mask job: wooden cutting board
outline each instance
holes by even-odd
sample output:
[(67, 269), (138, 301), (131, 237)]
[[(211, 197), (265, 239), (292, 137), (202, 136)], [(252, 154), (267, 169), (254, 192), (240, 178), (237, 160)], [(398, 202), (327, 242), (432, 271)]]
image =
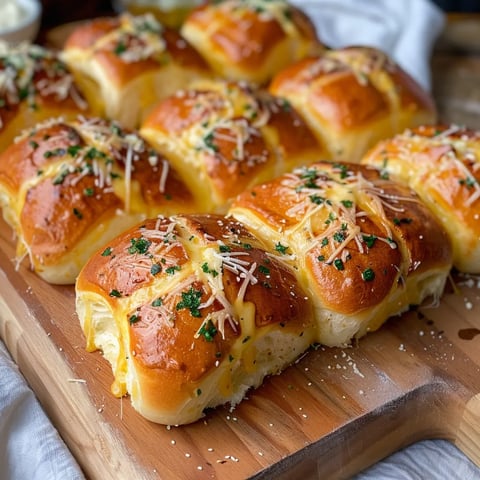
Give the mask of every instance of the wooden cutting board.
[[(456, 278), (438, 305), (426, 306), (390, 320), (378, 331), (365, 337), (352, 347), (343, 349), (313, 349), (279, 376), (271, 377), (232, 412), (222, 407), (208, 413), (203, 420), (188, 426), (169, 428), (146, 421), (131, 408), (128, 398), (116, 399), (109, 393), (113, 376), (109, 364), (97, 353), (84, 352), (85, 341), (74, 310), (74, 288), (49, 286), (25, 268), (15, 269), (12, 231), (0, 220), (0, 335), (53, 422), (88, 477), (94, 479), (239, 479), (346, 478), (412, 442), (428, 438), (446, 438), (453, 442), (480, 466), (480, 278)], [(480, 58), (462, 57), (444, 49), (436, 53), (432, 64), (434, 92), (442, 119), (480, 128), (478, 101), (480, 97)]]
[(48, 285), (23, 266), (16, 270), (11, 229), (0, 222), (0, 334), (49, 416), (88, 477), (95, 479), (160, 479), (329, 478), (346, 478), (407, 444), (425, 438), (446, 438), (457, 444), (475, 463), (480, 464), (480, 299), (479, 278), (458, 278), (437, 305), (426, 306), (390, 320), (377, 332), (368, 335), (348, 349), (324, 348), (314, 349), (280, 375), (269, 378), (233, 411), (220, 407), (195, 424), (181, 427), (167, 427), (147, 422), (132, 409), (128, 398), (116, 399), (109, 392), (112, 376), (109, 364), (97, 353), (85, 353), (85, 341), (74, 310), (74, 288)]

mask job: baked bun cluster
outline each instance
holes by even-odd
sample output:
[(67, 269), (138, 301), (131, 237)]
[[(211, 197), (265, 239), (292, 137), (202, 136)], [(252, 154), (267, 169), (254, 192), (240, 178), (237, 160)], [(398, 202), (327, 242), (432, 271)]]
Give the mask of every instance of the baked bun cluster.
[(74, 117), (81, 113), (87, 113), (89, 106), (77, 87), (69, 70), (56, 53), (37, 45), (26, 44), (12, 45), (0, 40), (0, 152), (13, 142), (14, 138), (23, 130), (49, 118), (61, 115), (65, 117)]
[(280, 0), (226, 0), (202, 5), (188, 16), (179, 33), (168, 29), (150, 15), (94, 19), (76, 28), (58, 55), (36, 46), (21, 46), (0, 56), (0, 136), (0, 208), (17, 237), (17, 262), (28, 256), (32, 269), (50, 284), (76, 284), (76, 309), (91, 350), (100, 349), (113, 367), (115, 396), (130, 395), (134, 407), (148, 419), (162, 424), (194, 423), (208, 407), (240, 402), (248, 389), (259, 385), (267, 374), (278, 373), (316, 343), (341, 347), (382, 325), (389, 318), (430, 297), (439, 298), (455, 257), (457, 266), (464, 267), (467, 256), (480, 263), (474, 240), (479, 190), (476, 163), (477, 134), (465, 131), (419, 129), (392, 139), (371, 152), (362, 166), (358, 161), (372, 144), (410, 127), (435, 121), (435, 109), (430, 95), (378, 49), (356, 47), (327, 51), (320, 43), (308, 18), (298, 9)]
[(209, 76), (210, 72), (202, 57), (174, 30), (168, 29), (161, 24), (150, 14), (135, 16), (126, 13), (118, 17), (94, 19), (76, 28), (67, 40), (62, 51), (62, 57), (75, 76), (90, 104), (103, 115), (119, 122), (125, 127), (136, 128), (149, 110), (155, 103), (178, 89), (187, 87), (192, 80)]
[(180, 211), (196, 211), (192, 195), (166, 160), (156, 153), (136, 134), (122, 129), (118, 124), (98, 119), (80, 118), (74, 121), (53, 120), (28, 131), (0, 155), (0, 203), (6, 221), (11, 225), (17, 236), (17, 258), (19, 262), (27, 255), (32, 269), (48, 282), (58, 284), (73, 284), (80, 269), (95, 250), (117, 234), (149, 216), (155, 216), (161, 213), (167, 215)]
[(101, 349), (111, 364), (115, 377), (111, 392), (119, 396), (129, 392), (133, 407), (149, 420), (164, 424), (181, 424), (193, 422), (202, 416), (204, 409), (230, 401), (233, 405), (240, 402), (250, 387), (258, 386), (266, 375), (279, 372), (306, 350), (314, 338), (314, 327), (310, 301), (296, 280), (292, 270), (280, 259), (265, 250), (262, 243), (234, 219), (209, 215), (191, 215), (149, 220), (121, 235), (92, 257), (80, 274), (76, 287), (77, 311), (87, 339), (89, 350)]
[(329, 150), (329, 158), (340, 161), (359, 162), (362, 155), (377, 142), (402, 131), (406, 128), (436, 122), (436, 109), (431, 96), (408, 74), (383, 52), (374, 48), (358, 46), (334, 50), (327, 50), (320, 54), (289, 65), (275, 76), (270, 84), (269, 89), (272, 94), (287, 99), (305, 120), (319, 139)]
[(169, 159), (173, 166), (180, 174), (195, 196), (198, 212), (224, 212), (232, 198), (248, 187), (286, 172), (298, 165), (310, 163), (326, 156), (328, 152), (316, 138), (302, 119), (286, 100), (275, 97), (263, 90), (246, 83), (218, 80), (196, 82), (191, 89), (181, 90), (158, 104), (142, 124), (139, 132), (159, 152)]
[(364, 166), (321, 162), (302, 168), (256, 187), (240, 195), (227, 216), (203, 215), (184, 215), (147, 221), (114, 239), (90, 259), (78, 277), (76, 285), (77, 312), (87, 338), (89, 350), (101, 349), (111, 364), (115, 377), (112, 390), (118, 396), (129, 393), (135, 409), (152, 421), (168, 424), (190, 423), (200, 418), (206, 408), (227, 403), (235, 406), (249, 388), (258, 386), (266, 375), (279, 372), (307, 350), (313, 342), (341, 346), (381, 326), (389, 316), (398, 314), (429, 297), (439, 298), (452, 264), (451, 248), (447, 235), (430, 212), (409, 188), (382, 177), (379, 171)]
[(319, 52), (324, 48), (318, 39), (315, 28), (307, 16), (299, 9), (283, 0), (221, 0), (214, 2), (206, 2), (188, 15), (181, 27), (181, 33), (202, 55), (216, 74), (223, 78), (234, 80), (243, 80), (259, 84), (266, 84), (279, 71), (291, 63)]
[(448, 233), (453, 245), (455, 267), (462, 272), (480, 274), (480, 133), (467, 128), (454, 125), (429, 125), (407, 130), (400, 134), (379, 143), (362, 158), (362, 163), (374, 166), (381, 170), (383, 174), (406, 184), (416, 191), (420, 197), (438, 219)]
[(17, 261), (29, 256), (31, 268), (50, 283), (73, 284), (80, 269), (97, 247), (143, 218), (191, 212), (201, 213), (226, 212), (232, 199), (246, 188), (290, 170), (300, 163), (311, 163), (325, 152), (303, 121), (285, 101), (244, 85), (218, 81), (205, 84), (205, 89), (182, 91), (161, 103), (144, 123), (140, 135), (134, 130), (125, 130), (119, 123), (94, 117), (80, 117), (74, 120), (53, 119), (24, 132), (0, 157), (0, 205), (7, 221), (17, 233)]
[(294, 268), (299, 282), (308, 294), (314, 304), (317, 324), (317, 341), (327, 346), (340, 346), (379, 328), (389, 316), (398, 314), (408, 309), (410, 305), (419, 305), (428, 295), (439, 299), (452, 264), (451, 242), (440, 224), (414, 192), (406, 186), (385, 178), (379, 170), (355, 164), (320, 162), (299, 169), (246, 191), (236, 199), (230, 210), (230, 214), (268, 242), (272, 250), (281, 244)]

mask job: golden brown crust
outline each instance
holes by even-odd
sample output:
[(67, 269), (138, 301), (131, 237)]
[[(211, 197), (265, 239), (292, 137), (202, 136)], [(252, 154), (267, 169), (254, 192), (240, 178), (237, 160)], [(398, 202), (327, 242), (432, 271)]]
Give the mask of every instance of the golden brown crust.
[(233, 80), (246, 80), (262, 84), (266, 82), (280, 69), (289, 64), (321, 49), (313, 24), (299, 9), (280, 0), (266, 2), (253, 2), (232, 0), (200, 5), (188, 16), (182, 27), (182, 33), (204, 57), (217, 74)]
[(436, 112), (432, 97), (416, 83), (412, 78), (381, 51), (365, 47), (351, 47), (342, 49), (326, 51), (320, 55), (305, 59), (287, 67), (275, 76), (269, 87), (271, 93), (289, 99), (317, 135), (330, 148), (331, 158), (357, 162), (368, 147), (373, 145), (379, 140), (390, 136), (408, 127), (431, 122), (435, 119)]
[(195, 78), (202, 78), (210, 75), (210, 70), (203, 59), (178, 32), (165, 28), (151, 15), (133, 16), (129, 14), (124, 14), (116, 18), (95, 19), (79, 26), (66, 42), (63, 52), (63, 57), (75, 74), (85, 93), (92, 103), (103, 105), (104, 114), (131, 128), (138, 127), (138, 123), (151, 106), (177, 89), (184, 88)]
[(286, 101), (274, 97), (245, 83), (214, 81), (200, 83), (193, 89), (182, 91), (158, 104), (142, 125), (140, 131), (160, 152), (169, 157), (183, 175), (185, 182), (190, 183), (192, 191), (197, 190), (198, 205), (201, 211), (211, 211), (223, 207), (237, 194), (254, 184), (288, 170), (300, 163), (308, 163), (323, 156), (326, 152), (296, 112)]
[(384, 173), (410, 185), (438, 218), (448, 232), (454, 247), (455, 266), (461, 270), (472, 273), (480, 273), (480, 250), (477, 245), (480, 234), (480, 175), (478, 166), (480, 155), (480, 134), (467, 128), (443, 125), (430, 125), (408, 130), (392, 138), (379, 143), (364, 158), (361, 162), (381, 168)]
[[(75, 122), (54, 121), (44, 125), (39, 125), (0, 155), (0, 192), (3, 192), (5, 215), (15, 229), (19, 240), (19, 254), (25, 248), (35, 269), (55, 268), (86, 239), (96, 235), (95, 229), (104, 230), (114, 218), (123, 217), (122, 225), (136, 223), (143, 215), (169, 214), (179, 211), (193, 211), (195, 207), (190, 192), (164, 159), (150, 149), (146, 143), (135, 134), (103, 120), (84, 118)], [(96, 245), (92, 239), (92, 245), (84, 245), (81, 255), (85, 256)], [(113, 226), (109, 238), (119, 233)], [(77, 262), (76, 271), (81, 267), (81, 262)]]
[[(262, 365), (255, 365), (255, 357), (248, 361), (250, 347), (269, 332), (276, 330), (281, 334), (306, 335), (305, 349), (308, 344), (307, 332), (312, 327), (310, 303), (296, 282), (291, 269), (266, 253), (259, 242), (237, 221), (218, 216), (191, 215), (149, 220), (110, 241), (107, 250), (100, 251), (92, 257), (79, 275), (76, 286), (77, 296), (81, 301), (91, 295), (100, 296), (103, 302), (108, 303), (129, 359), (128, 372), (121, 372), (126, 377), (134, 377), (131, 395), (134, 405), (153, 419), (166, 418), (183, 423), (196, 420), (210, 400), (222, 403), (230, 399), (232, 390), (246, 388), (243, 384), (235, 385), (234, 368), (245, 369), (243, 376), (248, 379), (248, 369), (263, 369)], [(200, 395), (203, 388), (206, 399), (192, 416), (181, 407)], [(95, 329), (95, 320), (89, 312), (83, 319), (85, 332), (88, 338)], [(215, 385), (213, 391), (207, 391), (208, 378), (222, 373), (222, 385)]]
[(0, 92), (0, 151), (5, 149), (21, 131), (33, 126), (37, 123), (48, 118), (59, 115), (72, 118), (79, 114), (88, 112), (88, 105), (75, 84), (72, 75), (66, 66), (54, 52), (38, 45), (22, 44), (17, 46), (0, 43), (0, 73), (3, 85)]
[(303, 278), (303, 285), (308, 284), (321, 306), (346, 315), (351, 315), (387, 302), (400, 279), (431, 270), (448, 268), (451, 261), (450, 244), (444, 231), (411, 190), (399, 184), (383, 179), (378, 171), (355, 165), (321, 162), (263, 184), (243, 193), (235, 201), (229, 213), (252, 227), (262, 228), (273, 241), (283, 240), (290, 253), (299, 259), (305, 258)]

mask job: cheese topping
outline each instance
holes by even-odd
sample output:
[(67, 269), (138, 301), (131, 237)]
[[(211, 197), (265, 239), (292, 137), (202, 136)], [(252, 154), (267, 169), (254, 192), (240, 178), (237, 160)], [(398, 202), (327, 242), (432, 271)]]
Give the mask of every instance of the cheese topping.
[[(31, 188), (46, 178), (50, 178), (54, 184), (60, 184), (71, 174), (76, 174), (71, 180), (71, 185), (76, 185), (84, 176), (95, 176), (94, 186), (104, 193), (114, 192), (124, 201), (124, 212), (129, 213), (131, 209), (133, 192), (132, 183), (132, 175), (135, 170), (135, 163), (148, 156), (147, 164), (154, 171), (158, 170), (159, 159), (157, 154), (149, 149), (144, 140), (136, 134), (125, 131), (115, 122), (110, 122), (97, 118), (89, 118), (79, 117), (73, 128), (64, 128), (57, 137), (49, 137), (50, 142), (58, 142), (65, 146), (44, 152), (44, 157), (49, 159), (48, 164), (44, 166), (37, 176), (32, 178), (22, 186), (23, 195)], [(56, 124), (63, 124), (63, 119), (57, 118), (37, 125), (34, 129), (26, 130), (16, 141), (24, 140), (36, 132)], [(167, 162), (162, 160), (162, 171), (159, 184), (159, 191), (164, 193), (169, 171)], [(95, 192), (86, 192), (87, 196), (92, 196)], [(71, 144), (78, 137), (79, 142)]]
[(163, 26), (157, 21), (153, 15), (149, 13), (144, 15), (134, 16), (128, 13), (121, 15), (121, 24), (115, 29), (100, 38), (96, 43), (94, 49), (95, 51), (104, 50), (111, 51), (126, 63), (133, 63), (148, 59), (156, 60), (161, 63), (168, 61), (168, 53), (163, 35)]
[[(349, 170), (343, 165), (337, 165), (331, 171), (321, 170), (313, 166), (297, 169), (291, 174), (286, 175), (282, 183), (286, 195), (293, 197), (294, 206), (286, 211), (286, 215), (299, 220), (288, 234), (301, 237), (307, 236), (307, 243), (299, 241), (298, 245), (304, 245), (302, 256), (314, 247), (331, 245), (331, 254), (323, 259), (324, 263), (331, 264), (338, 260), (345, 262), (349, 257), (347, 248), (351, 241), (354, 241), (360, 253), (366, 253), (369, 241), (383, 241), (393, 248), (397, 248), (384, 208), (388, 208), (400, 212), (405, 211), (398, 203), (412, 199), (388, 195), (379, 187), (364, 178), (361, 174)], [(359, 219), (367, 215), (372, 215), (380, 219), (385, 236), (372, 239), (369, 233), (362, 231)], [(358, 208), (360, 197), (362, 197), (362, 208)]]
[(52, 52), (40, 46), (24, 43), (17, 45), (11, 45), (0, 41), (0, 129), (2, 125), (1, 120), (3, 109), (12, 107), (26, 101), (29, 107), (33, 109), (37, 108), (36, 101), (37, 96), (44, 97), (51, 97), (60, 103), (70, 97), (79, 109), (85, 110), (88, 106), (74, 83), (73, 77), (63, 62)]

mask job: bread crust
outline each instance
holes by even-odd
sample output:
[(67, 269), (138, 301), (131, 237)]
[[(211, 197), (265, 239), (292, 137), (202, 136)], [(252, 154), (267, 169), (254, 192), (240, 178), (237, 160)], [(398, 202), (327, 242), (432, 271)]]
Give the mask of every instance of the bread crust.
[(297, 165), (311, 162), (326, 154), (325, 150), (293, 108), (286, 101), (274, 97), (264, 91), (244, 82), (207, 81), (194, 84), (191, 89), (181, 91), (159, 103), (142, 124), (140, 132), (157, 150), (169, 158), (196, 196), (199, 212), (225, 211), (232, 198), (248, 187), (289, 170)]
[(53, 283), (73, 283), (82, 264), (98, 247), (98, 243), (116, 235), (123, 229), (136, 223), (145, 216), (195, 210), (191, 193), (165, 159), (157, 155), (137, 134), (122, 129), (117, 125), (98, 119), (83, 118), (74, 122), (50, 121), (27, 132), (0, 156), (0, 195), (5, 217), (14, 229), (18, 237), (17, 254), (20, 260), (27, 253), (34, 270)]
[(288, 66), (274, 77), (269, 87), (271, 93), (289, 100), (307, 122), (318, 137), (329, 149), (331, 158), (342, 161), (359, 162), (362, 154), (379, 140), (390, 137), (408, 127), (432, 123), (436, 118), (436, 110), (432, 97), (391, 59), (378, 49), (366, 47), (350, 47), (341, 49), (326, 51), (319, 55), (307, 58)]
[[(77, 303), (86, 336), (92, 339), (91, 348), (102, 348), (101, 337), (93, 312), (86, 305), (92, 297), (110, 309), (109, 320), (117, 325), (118, 339), (122, 346), (116, 350), (129, 359), (126, 363), (119, 357), (111, 359), (118, 382), (125, 383), (118, 393), (129, 391), (134, 406), (148, 418), (163, 423), (182, 424), (197, 420), (205, 408), (228, 402), (237, 403), (248, 388), (259, 384), (265, 375), (290, 362), (307, 348), (312, 338), (311, 304), (295, 280), (291, 269), (264, 251), (261, 243), (237, 221), (220, 216), (204, 215), (191, 215), (149, 220), (110, 242), (107, 255), (99, 251), (83, 269), (76, 283)], [(282, 343), (261, 345), (271, 335), (286, 339), (294, 336), (300, 343), (290, 350), (281, 351)]]
[[(399, 313), (420, 302), (429, 294), (440, 295), (452, 261), (451, 247), (447, 234), (411, 189), (382, 177), (378, 170), (353, 164), (319, 162), (245, 191), (235, 199), (229, 214), (270, 240), (270, 248), (281, 242), (297, 266), (297, 278), (316, 302), (320, 323), (328, 321), (328, 311), (337, 317), (334, 323), (351, 322), (348, 330), (331, 334), (330, 327), (318, 327), (319, 342), (331, 345), (339, 345), (378, 327), (391, 315)], [(422, 290), (410, 289), (408, 285), (413, 278), (422, 278)], [(430, 277), (435, 293), (428, 287), (424, 277)]]
[(398, 181), (404, 182), (414, 189), (438, 219), (448, 233), (454, 248), (454, 264), (458, 270), (469, 273), (480, 273), (480, 249), (478, 240), (480, 236), (480, 175), (478, 166), (480, 155), (480, 134), (474, 130), (453, 125), (429, 125), (407, 130), (378, 144), (368, 152), (362, 160), (362, 163), (374, 166)]
[(89, 107), (74, 81), (71, 73), (55, 52), (37, 45), (28, 44), (12, 45), (0, 42), (0, 75), (2, 79), (2, 87), (0, 91), (0, 152), (8, 147), (21, 132), (50, 117), (59, 116), (66, 118), (73, 118), (81, 113), (89, 113)]
[(62, 54), (63, 59), (70, 66), (89, 101), (103, 109), (101, 114), (121, 122), (126, 127), (137, 128), (139, 123), (153, 105), (178, 89), (185, 87), (194, 79), (210, 76), (209, 68), (201, 56), (175, 31), (164, 27), (151, 15), (133, 16), (127, 13), (118, 17), (94, 19), (79, 26), (66, 41)]
[(312, 23), (301, 10), (280, 0), (255, 2), (232, 0), (200, 5), (187, 17), (180, 31), (202, 55), (217, 74), (231, 80), (245, 80), (259, 84), (265, 84), (282, 68), (291, 63), (323, 49)]

